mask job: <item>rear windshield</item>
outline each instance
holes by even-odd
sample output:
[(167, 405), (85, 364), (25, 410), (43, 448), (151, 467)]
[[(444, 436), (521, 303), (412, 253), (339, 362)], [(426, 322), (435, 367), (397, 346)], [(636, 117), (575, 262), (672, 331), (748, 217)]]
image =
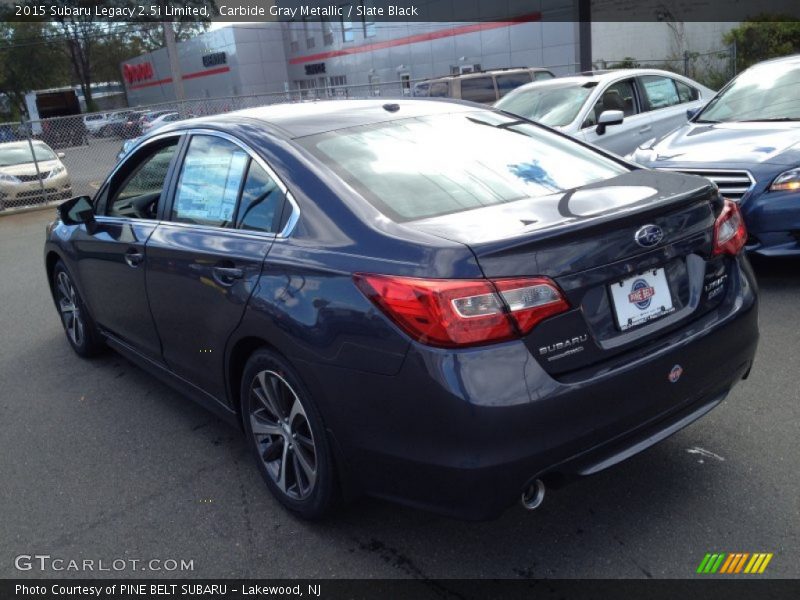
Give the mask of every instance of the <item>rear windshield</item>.
[(386, 216), (400, 222), (421, 219), (552, 194), (616, 176), (629, 170), (620, 164), (575, 142), (531, 124), (488, 111), (473, 112), (405, 119), (381, 124), (340, 130), (307, 137), (297, 141), (314, 154)]

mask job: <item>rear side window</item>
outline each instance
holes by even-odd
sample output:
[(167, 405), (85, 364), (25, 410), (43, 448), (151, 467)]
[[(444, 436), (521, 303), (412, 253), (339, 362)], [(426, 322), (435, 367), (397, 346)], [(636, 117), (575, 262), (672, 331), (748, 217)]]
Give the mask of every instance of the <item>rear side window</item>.
[(242, 191), (242, 195), (236, 223), (237, 228), (247, 230), (267, 232), (276, 232), (278, 227), (278, 221), (284, 200), (284, 193), (271, 176), (255, 161), (251, 161)]
[(529, 72), (519, 72), (521, 73), (505, 74), (496, 75), (496, 81), (499, 97), (502, 97), (510, 91), (520, 86), (532, 81), (531, 76)]
[(461, 99), (481, 103), (491, 103), (497, 100), (493, 79), (490, 75), (483, 77), (476, 77), (466, 78), (461, 80)]
[(558, 193), (628, 172), (624, 166), (582, 145), (536, 126), (488, 110), (398, 120), (384, 124), (346, 129), (303, 138), (300, 142), (387, 217), (399, 222), (421, 219)]
[(672, 106), (679, 104), (680, 101), (674, 80), (668, 77), (647, 75), (639, 78), (650, 110), (655, 110)]
[(176, 191), (171, 221), (222, 227), (228, 226), (232, 221), (240, 189), (249, 159), (247, 153), (237, 145), (227, 140), (212, 136), (199, 135), (192, 138), (184, 160)]

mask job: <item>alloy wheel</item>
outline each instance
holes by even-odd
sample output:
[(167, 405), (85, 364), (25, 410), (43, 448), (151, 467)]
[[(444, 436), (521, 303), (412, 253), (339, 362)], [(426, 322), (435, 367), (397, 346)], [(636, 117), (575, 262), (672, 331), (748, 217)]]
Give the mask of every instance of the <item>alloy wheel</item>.
[(263, 370), (254, 377), (250, 387), (250, 424), (258, 454), (270, 477), (285, 495), (295, 500), (303, 500), (313, 492), (317, 478), (317, 456), (314, 438), (304, 407), (298, 395), (285, 378), (275, 371)]
[(85, 334), (85, 330), (83, 320), (77, 300), (77, 294), (73, 285), (67, 273), (61, 270), (56, 276), (58, 308), (68, 336), (75, 346), (81, 346), (83, 342)]

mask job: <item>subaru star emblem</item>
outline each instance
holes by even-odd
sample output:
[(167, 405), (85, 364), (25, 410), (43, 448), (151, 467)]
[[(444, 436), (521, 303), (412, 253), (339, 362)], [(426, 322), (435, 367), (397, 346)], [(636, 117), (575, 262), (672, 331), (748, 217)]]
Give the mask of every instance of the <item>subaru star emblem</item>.
[(676, 383), (680, 378), (683, 372), (683, 368), (678, 364), (675, 364), (669, 373), (668, 378), (671, 383)]
[(648, 248), (655, 246), (663, 239), (664, 235), (663, 230), (657, 225), (650, 224), (642, 227), (635, 233), (635, 240), (640, 246)]

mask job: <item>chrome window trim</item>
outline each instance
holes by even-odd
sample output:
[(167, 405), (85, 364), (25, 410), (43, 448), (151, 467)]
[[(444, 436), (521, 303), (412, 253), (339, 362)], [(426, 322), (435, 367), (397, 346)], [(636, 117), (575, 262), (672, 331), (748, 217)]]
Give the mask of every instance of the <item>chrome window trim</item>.
[[(300, 208), (292, 193), (283, 181), (258, 153), (234, 136), (227, 133), (211, 129), (197, 128), (176, 130), (161, 133), (140, 142), (129, 150), (128, 156), (152, 143), (171, 137), (179, 138), (185, 135), (190, 137), (196, 135), (210, 135), (224, 139), (238, 146), (272, 178), (283, 193), (287, 201), (292, 207), (292, 212), (281, 232), (260, 232), (232, 227), (221, 227), (174, 222), (170, 220), (140, 219), (129, 217), (117, 217), (106, 215), (98, 215), (98, 218), (107, 219), (118, 219), (122, 221), (153, 222), (176, 225), (213, 231), (238, 232), (278, 239), (286, 238), (290, 236), (300, 217)], [(121, 160), (106, 179), (108, 181), (113, 178), (126, 160)]]

